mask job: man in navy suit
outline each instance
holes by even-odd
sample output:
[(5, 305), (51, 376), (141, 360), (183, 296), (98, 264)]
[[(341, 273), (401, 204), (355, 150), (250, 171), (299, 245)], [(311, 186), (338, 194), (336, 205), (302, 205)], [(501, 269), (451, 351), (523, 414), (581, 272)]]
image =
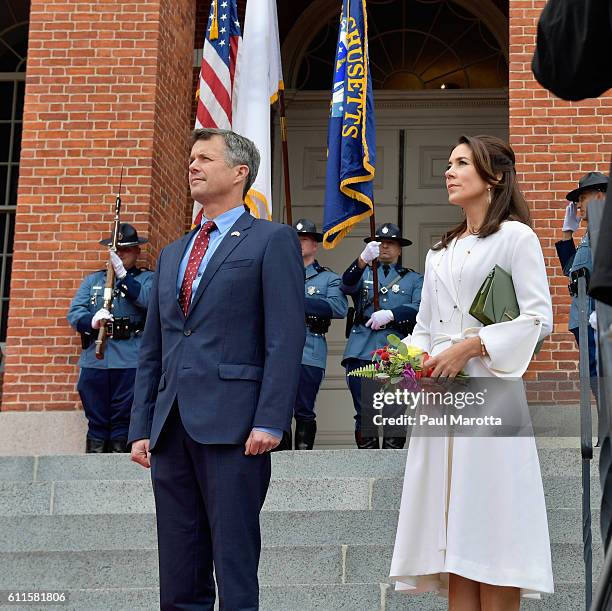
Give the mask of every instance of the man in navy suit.
[(189, 179), (192, 198), (202, 203), (204, 216), (199, 227), (162, 250), (158, 260), (140, 352), (129, 434), (133, 460), (151, 470), (156, 505), (160, 571), (160, 598), (162, 610), (194, 609), (212, 611), (215, 601), (214, 565), (221, 610), (258, 610), (259, 589), (257, 575), (261, 545), (259, 515), (270, 482), (270, 452), (289, 429), (298, 381), (304, 339), (304, 272), (298, 239), (292, 227), (252, 218), (243, 208), (243, 199), (258, 172), (259, 154), (253, 142), (228, 130), (200, 129), (193, 132)]

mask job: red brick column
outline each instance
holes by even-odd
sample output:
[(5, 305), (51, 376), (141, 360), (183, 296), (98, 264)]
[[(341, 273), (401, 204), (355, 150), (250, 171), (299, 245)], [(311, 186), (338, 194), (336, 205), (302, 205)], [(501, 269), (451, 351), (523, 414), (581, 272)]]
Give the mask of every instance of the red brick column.
[[(562, 274), (553, 243), (562, 238), (561, 229), (566, 204), (564, 196), (577, 185), (578, 179), (587, 172), (594, 170), (608, 173), (612, 151), (612, 95), (578, 103), (562, 101), (543, 89), (535, 80), (531, 71), (531, 62), (535, 46), (537, 22), (546, 0), (510, 0), (510, 77), (509, 81), (510, 139), (517, 156), (517, 170), (524, 193), (531, 208), (537, 232), (543, 247), (549, 275), (555, 321), (554, 330), (530, 369), (531, 378), (553, 378), (561, 382), (577, 371), (578, 357), (573, 336), (567, 331), (570, 297), (567, 288), (568, 280)], [(540, 392), (539, 400), (548, 400), (553, 398), (552, 392)]]
[(186, 163), (188, 156), (195, 4), (192, 0), (152, 0), (128, 3), (32, 0), (22, 147), (2, 410), (70, 410), (79, 406), (75, 388), (78, 372), (76, 363), (80, 349), (78, 336), (68, 325), (65, 317), (71, 299), (84, 275), (102, 267), (106, 255), (96, 241), (109, 232), (120, 167), (124, 165), (123, 220), (132, 223), (152, 242), (146, 249), (145, 262), (153, 266), (159, 248), (182, 233), (187, 203)]

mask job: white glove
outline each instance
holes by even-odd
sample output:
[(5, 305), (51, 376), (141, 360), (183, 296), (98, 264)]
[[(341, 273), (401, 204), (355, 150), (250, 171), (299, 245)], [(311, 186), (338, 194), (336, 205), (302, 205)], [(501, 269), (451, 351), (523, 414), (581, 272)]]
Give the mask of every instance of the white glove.
[(121, 280), (126, 276), (127, 272), (120, 257), (115, 252), (111, 250), (110, 253), (110, 257), (111, 263), (114, 269), (116, 277)]
[(575, 202), (569, 202), (566, 208), (566, 211), (562, 229), (564, 231), (569, 231), (576, 232), (580, 224), (580, 220), (577, 215), (577, 207)]
[(375, 312), (374, 312), (370, 318), (366, 323), (366, 327), (370, 327), (374, 330), (379, 330), (383, 326), (389, 323), (394, 320), (394, 313), (390, 310), (380, 310)]
[(101, 325), (102, 320), (110, 321), (114, 320), (112, 315), (106, 308), (102, 308), (96, 312), (93, 317), (91, 323), (91, 327), (94, 329), (99, 329)]
[(589, 323), (592, 328), (596, 331), (597, 331), (597, 315), (596, 311), (594, 311), (590, 314), (589, 319)]
[(359, 257), (367, 264), (370, 264), (374, 259), (378, 258), (379, 254), (380, 246), (380, 242), (374, 241), (370, 241), (366, 246)]

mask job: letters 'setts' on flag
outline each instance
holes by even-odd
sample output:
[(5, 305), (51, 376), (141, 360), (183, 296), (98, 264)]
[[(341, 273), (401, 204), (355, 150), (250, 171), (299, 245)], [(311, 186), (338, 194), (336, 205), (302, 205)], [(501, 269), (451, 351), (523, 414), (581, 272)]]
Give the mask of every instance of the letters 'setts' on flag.
[(324, 248), (331, 249), (352, 230), (353, 226), (373, 213), (373, 184), (375, 172), (375, 131), (372, 87), (369, 69), (367, 34), (367, 16), (365, 0), (344, 0), (343, 4), (335, 63), (331, 109), (328, 128), (328, 151), (324, 215)]

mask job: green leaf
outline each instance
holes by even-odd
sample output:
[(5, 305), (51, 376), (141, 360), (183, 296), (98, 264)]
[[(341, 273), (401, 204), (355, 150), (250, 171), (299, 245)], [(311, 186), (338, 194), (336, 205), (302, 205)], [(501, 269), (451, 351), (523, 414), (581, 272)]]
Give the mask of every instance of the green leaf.
[(408, 357), (408, 349), (405, 343), (401, 342), (400, 343), (397, 347), (398, 353), (404, 357)]
[(387, 341), (390, 346), (397, 348), (401, 343), (401, 339), (397, 336), (395, 334), (391, 334), (387, 336)]
[(354, 370), (348, 373), (348, 376), (360, 377), (373, 379), (378, 371), (374, 364), (369, 364)]

